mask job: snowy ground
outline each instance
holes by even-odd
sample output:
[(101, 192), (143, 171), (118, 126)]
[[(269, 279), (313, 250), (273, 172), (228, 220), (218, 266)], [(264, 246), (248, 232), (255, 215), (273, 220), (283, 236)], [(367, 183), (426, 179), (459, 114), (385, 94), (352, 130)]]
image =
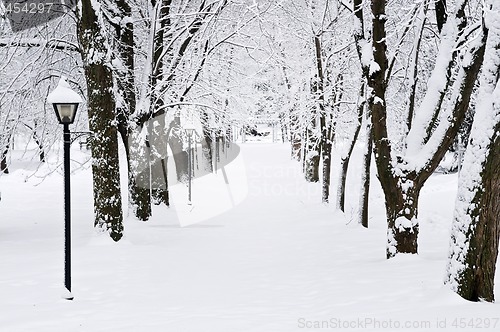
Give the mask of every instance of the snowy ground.
[[(12, 174), (0, 177), (1, 196), (0, 209), (0, 331), (12, 332), (17, 331), (125, 331), (276, 332), (330, 330), (357, 331), (405, 330), (436, 331), (500, 331), (500, 305), (465, 302), (442, 285), (457, 180), (456, 175), (434, 175), (423, 190), (420, 205), (421, 230), (419, 255), (397, 257), (389, 261), (385, 259), (385, 225), (381, 191), (375, 177), (372, 182), (370, 227), (367, 231), (352, 221), (357, 208), (360, 164), (354, 161), (348, 180), (347, 212), (345, 216), (320, 203), (320, 185), (304, 183), (296, 163), (290, 161), (288, 144), (242, 143), (240, 156), (222, 171), (196, 179), (193, 185), (194, 208), (186, 205), (186, 188), (180, 184), (173, 187), (174, 205), (171, 209), (156, 208), (154, 218), (145, 224), (128, 217), (125, 224), (126, 237), (116, 244), (92, 228), (91, 177), (87, 164), (73, 174), (73, 302), (61, 299), (63, 287), (63, 189), (61, 172), (58, 168), (43, 180), (32, 176), (34, 163), (20, 162), (15, 154), (12, 160)], [(72, 156), (78, 160), (83, 154), (74, 149)], [(38, 174), (48, 173), (49, 169), (41, 168)], [(333, 181), (335, 186), (337, 171), (335, 167)], [(359, 161), (359, 149), (354, 159)]]

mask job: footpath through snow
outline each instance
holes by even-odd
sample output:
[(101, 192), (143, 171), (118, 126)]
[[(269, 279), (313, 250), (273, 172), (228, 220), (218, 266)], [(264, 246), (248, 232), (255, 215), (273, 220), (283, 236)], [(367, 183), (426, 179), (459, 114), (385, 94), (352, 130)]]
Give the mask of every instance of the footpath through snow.
[(352, 220), (357, 203), (359, 169), (355, 158), (349, 178), (348, 212), (345, 216), (320, 203), (320, 185), (304, 183), (298, 164), (290, 161), (287, 144), (242, 144), (239, 157), (216, 176), (208, 175), (193, 182), (193, 208), (184, 204), (185, 186), (178, 185), (171, 188), (176, 197), (172, 209), (156, 208), (155, 217), (145, 224), (128, 217), (125, 224), (126, 237), (116, 245), (106, 237), (95, 233), (92, 226), (91, 181), (89, 169), (73, 175), (73, 292), (76, 299), (71, 302), (61, 299), (63, 281), (62, 180), (60, 174), (53, 174), (36, 187), (31, 179), (24, 183), (26, 172), (19, 167), (11, 175), (0, 177), (0, 185), (3, 195), (0, 207), (0, 331), (90, 331), (244, 332), (276, 332), (329, 330), (358, 331), (406, 330), (425, 331), (489, 331), (500, 330), (500, 308), (498, 304), (466, 303), (442, 285), (446, 258), (451, 214), (456, 190), (456, 176), (435, 175), (422, 192), (420, 256), (399, 256), (389, 261), (385, 260), (385, 226), (382, 195), (375, 178), (372, 189), (372, 216), (370, 230), (363, 229)]

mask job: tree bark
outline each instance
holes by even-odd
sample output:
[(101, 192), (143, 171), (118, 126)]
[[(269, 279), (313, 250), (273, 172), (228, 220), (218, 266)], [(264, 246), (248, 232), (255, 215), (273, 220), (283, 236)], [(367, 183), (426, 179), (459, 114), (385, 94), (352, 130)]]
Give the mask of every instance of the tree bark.
[(149, 184), (149, 180), (145, 178), (149, 174), (142, 169), (137, 175), (134, 171), (134, 163), (139, 163), (143, 165), (143, 161), (133, 159), (140, 157), (144, 158), (143, 154), (138, 151), (131, 153), (131, 144), (135, 144), (132, 140), (134, 135), (131, 134), (131, 126), (130, 119), (136, 110), (135, 63), (135, 58), (134, 26), (131, 19), (132, 15), (132, 10), (128, 2), (124, 0), (116, 0), (116, 5), (118, 10), (114, 14), (119, 16), (119, 23), (110, 22), (114, 29), (116, 41), (115, 45), (116, 55), (121, 63), (121, 68), (113, 68), (116, 75), (117, 92), (120, 96), (121, 103), (117, 103), (117, 127), (125, 149), (127, 159), (128, 175), (129, 204), (133, 212), (137, 219), (144, 221), (148, 220), (152, 214), (151, 207), (151, 198)]
[(290, 131), (291, 151), (291, 155), (292, 159), (299, 161), (303, 160), (302, 134), (302, 130), (298, 116), (295, 109), (291, 109), (290, 112)]
[(11, 135), (12, 135), (11, 131), (7, 126), (6, 130), (7, 129), (5, 133), (2, 134), (5, 135), (2, 139), (2, 142), (5, 144), (2, 146), (0, 146), (0, 173), (9, 174), (9, 170), (7, 162), (7, 156), (10, 149), (10, 145)]
[(319, 167), (321, 156), (321, 145), (319, 141), (320, 139), (316, 132), (316, 124), (311, 121), (310, 126), (313, 128), (308, 128), (306, 136), (304, 161), (304, 169), (305, 177), (306, 181), (311, 182), (319, 182)]
[[(485, 58), (479, 91), (478, 103), (468, 146), (466, 152), (463, 168), (460, 174), (459, 188), (452, 229), (451, 245), (448, 264), (446, 281), (459, 295), (468, 300), (475, 301), (483, 300), (494, 302), (494, 283), (500, 236), (500, 205), (498, 201), (500, 194), (500, 55), (500, 24), (491, 22), (488, 37)], [(500, 6), (496, 1), (492, 1), (488, 10), (498, 12)]]
[[(329, 203), (330, 187), (331, 170), (332, 148), (332, 140), (329, 138), (333, 135), (331, 133), (325, 140), (322, 145), (322, 152), (323, 166), (322, 173), (323, 177), (322, 182), (323, 180), (322, 189), (322, 203)], [(331, 128), (327, 131), (331, 132)]]
[(9, 174), (9, 171), (7, 163), (7, 155), (9, 150), (9, 146), (7, 144), (7, 146), (3, 148), (0, 152), (0, 173)]
[(363, 155), (362, 178), (361, 182), (360, 203), (359, 201), (360, 211), (359, 215), (360, 219), (360, 222), (363, 227), (368, 228), (369, 212), (369, 197), (371, 174), (371, 161), (373, 146), (371, 119), (368, 113), (366, 119), (366, 127), (365, 149)]
[(447, 19), (447, 7), (446, 0), (435, 0), (435, 9), (437, 26), (438, 28), (438, 32), (441, 33), (443, 27)]
[[(498, 255), (500, 234), (500, 205), (498, 201), (500, 194), (500, 134), (500, 125), (496, 124), (496, 137), (490, 143), (489, 154), (483, 166), (481, 177), (482, 188), (477, 188), (468, 213), (472, 222), (465, 233), (469, 249), (464, 252), (464, 268), (456, 277), (458, 286), (457, 293), (465, 299), (472, 301), (483, 301), (494, 302), (494, 287), (496, 264)], [(471, 149), (478, 147), (471, 141)], [(459, 240), (456, 236), (453, 241), (458, 242)]]
[(110, 63), (110, 59), (106, 57), (110, 52), (108, 41), (102, 34), (103, 30), (99, 23), (102, 13), (97, 12), (101, 8), (94, 8), (92, 0), (82, 0), (79, 14), (78, 35), (81, 46), (85, 75), (87, 82), (87, 105), (89, 121), (89, 127), (93, 135), (91, 146), (94, 195), (94, 225), (107, 232), (114, 241), (119, 241), (123, 235), (122, 199), (121, 201), (117, 130), (116, 121), (116, 105), (113, 93), (113, 75)]
[(38, 127), (38, 123), (35, 119), (33, 129), (32, 128), (33, 139), (38, 147), (38, 149), (39, 161), (43, 163), (44, 162), (46, 162), (45, 154), (42, 137), (39, 136), (37, 132)]
[[(325, 79), (324, 68), (322, 54), (322, 44), (320, 35), (316, 35), (314, 39), (316, 62), (317, 77), (316, 92), (315, 99), (316, 97), (319, 113), (319, 118), (321, 135), (320, 142), (321, 159), (323, 163), (322, 168), (322, 203), (329, 203), (331, 171), (331, 155), (335, 130), (335, 125), (332, 116), (326, 112), (324, 89)], [(332, 99), (336, 99), (334, 95)]]

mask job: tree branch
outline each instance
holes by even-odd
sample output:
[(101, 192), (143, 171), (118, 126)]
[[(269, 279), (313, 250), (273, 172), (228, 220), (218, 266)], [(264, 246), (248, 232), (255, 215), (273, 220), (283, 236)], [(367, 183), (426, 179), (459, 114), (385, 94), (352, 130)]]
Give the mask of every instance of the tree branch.
[(0, 47), (24, 47), (28, 48), (37, 47), (43, 47), (56, 50), (60, 50), (76, 52), (80, 52), (80, 48), (74, 44), (67, 41), (54, 39), (49, 40), (45, 40), (33, 38), (27, 38), (18, 40), (6, 39), (2, 38), (0, 41)]

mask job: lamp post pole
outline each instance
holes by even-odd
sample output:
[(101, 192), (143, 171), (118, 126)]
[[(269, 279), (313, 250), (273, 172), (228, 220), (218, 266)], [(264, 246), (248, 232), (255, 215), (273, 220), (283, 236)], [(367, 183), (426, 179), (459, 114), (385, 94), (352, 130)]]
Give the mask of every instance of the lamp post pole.
[(67, 299), (71, 300), (74, 298), (71, 294), (71, 201), (70, 178), (70, 148), (71, 140), (69, 127), (69, 123), (64, 123), (63, 125), (64, 137), (63, 135), (64, 143), (64, 195), (65, 217), (65, 247), (65, 287), (69, 293)]

